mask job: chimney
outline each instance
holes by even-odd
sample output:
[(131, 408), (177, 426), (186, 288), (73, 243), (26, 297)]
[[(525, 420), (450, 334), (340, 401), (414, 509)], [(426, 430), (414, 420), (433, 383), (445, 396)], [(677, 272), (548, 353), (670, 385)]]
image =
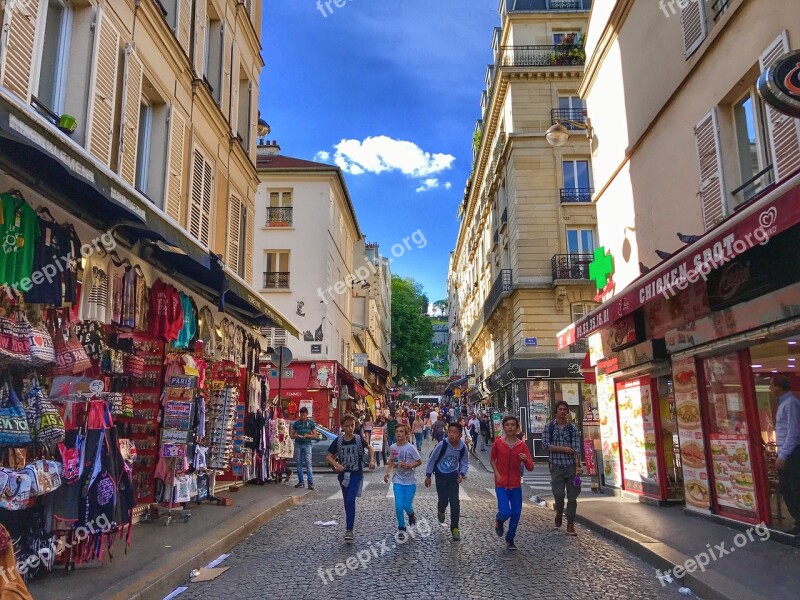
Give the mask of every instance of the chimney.
[(276, 156), (280, 154), (281, 147), (278, 144), (276, 140), (264, 140), (263, 143), (257, 144), (257, 156)]

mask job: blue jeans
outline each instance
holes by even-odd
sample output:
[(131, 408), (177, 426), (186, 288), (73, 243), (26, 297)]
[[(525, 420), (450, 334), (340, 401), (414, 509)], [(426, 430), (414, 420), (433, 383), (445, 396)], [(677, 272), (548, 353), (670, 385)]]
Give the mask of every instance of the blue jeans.
[(356, 499), (360, 496), (363, 483), (363, 474), (357, 472), (349, 473), (349, 483), (345, 487), (344, 480), (347, 473), (340, 474), (338, 477), (343, 496), (346, 516), (346, 530), (352, 531), (354, 527), (356, 504)]
[(418, 451), (421, 451), (423, 442), (423, 433), (415, 433), (414, 436), (415, 436), (416, 444)]
[(303, 466), (305, 466), (307, 471), (307, 477), (309, 485), (313, 485), (312, 462), (312, 445), (306, 445), (296, 444), (297, 456), (297, 471), (299, 483), (303, 484)]
[(429, 439), (430, 435), (430, 428), (425, 428), (423, 432), (424, 438), (425, 442), (426, 441)]
[(405, 514), (411, 515), (414, 514), (413, 501), (416, 490), (416, 484), (404, 485), (398, 483), (394, 483), (393, 488), (395, 499), (395, 508), (399, 528), (405, 528)]
[(522, 491), (521, 487), (511, 489), (496, 487), (495, 490), (498, 503), (498, 508), (497, 519), (502, 522), (510, 519), (508, 532), (505, 539), (509, 542), (514, 542), (517, 527), (521, 517), (522, 507)]
[(394, 435), (389, 435), (388, 437), (388, 441), (387, 448), (396, 443), (396, 436)]

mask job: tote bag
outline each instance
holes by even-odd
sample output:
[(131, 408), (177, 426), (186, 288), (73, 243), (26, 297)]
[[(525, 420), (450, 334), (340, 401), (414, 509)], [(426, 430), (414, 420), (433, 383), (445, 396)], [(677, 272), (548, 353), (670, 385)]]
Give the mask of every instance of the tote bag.
[(8, 374), (0, 390), (0, 446), (24, 446), (32, 442), (28, 422), (23, 407), (8, 380)]

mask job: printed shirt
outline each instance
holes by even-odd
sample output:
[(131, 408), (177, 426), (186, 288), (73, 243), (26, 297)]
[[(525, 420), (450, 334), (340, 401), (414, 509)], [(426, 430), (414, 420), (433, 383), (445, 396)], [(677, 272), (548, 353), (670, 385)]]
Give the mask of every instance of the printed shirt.
[[(304, 422), (300, 420), (295, 421), (292, 426), (296, 434), (299, 436), (305, 435), (313, 432), (317, 425), (313, 420), (309, 419)], [(295, 444), (306, 446), (311, 445), (312, 441), (311, 439), (296, 439)]]
[(393, 482), (402, 485), (415, 485), (415, 473), (414, 469), (400, 469), (398, 465), (401, 463), (413, 463), (421, 458), (414, 444), (407, 442), (401, 446), (396, 443), (391, 445), (390, 450), (390, 454), (393, 465)]
[(780, 397), (778, 407), (776, 414), (776, 431), (778, 450), (778, 457), (785, 461), (800, 444), (800, 400), (790, 392), (786, 392)]
[(25, 292), (30, 289), (31, 281), (22, 286), (22, 280), (31, 277), (33, 269), (35, 247), (41, 234), (39, 217), (26, 201), (11, 195), (3, 194), (0, 198), (0, 243), (3, 247), (0, 251), (0, 281), (11, 286), (17, 285), (20, 292)]
[[(543, 448), (547, 451), (550, 445), (572, 447), (575, 451), (575, 456), (581, 457), (581, 443), (580, 436), (575, 426), (569, 423), (562, 428), (554, 420), (552, 429), (553, 429), (552, 441), (550, 438), (550, 425), (546, 426), (543, 433), (542, 440)], [(565, 467), (572, 466), (575, 462), (573, 455), (561, 452), (552, 452), (550, 455), (550, 462), (556, 466)]]
[[(442, 444), (446, 446), (445, 454), (435, 467), (436, 471), (442, 475), (453, 474), (459, 474), (466, 477), (468, 469), (468, 452), (463, 441), (459, 440), (459, 446), (454, 448), (447, 438), (436, 445), (430, 455), (426, 471), (426, 475), (430, 476), (433, 472), (434, 466), (442, 448)], [(464, 448), (462, 459), (462, 448)]]
[[(344, 467), (345, 472), (362, 472), (364, 455), (363, 451), (366, 446), (362, 441), (360, 445), (355, 434), (350, 441), (342, 439), (341, 447), (339, 444), (339, 438), (335, 439), (328, 448), (328, 453), (336, 457), (337, 462)], [(359, 453), (359, 446), (362, 450)]]

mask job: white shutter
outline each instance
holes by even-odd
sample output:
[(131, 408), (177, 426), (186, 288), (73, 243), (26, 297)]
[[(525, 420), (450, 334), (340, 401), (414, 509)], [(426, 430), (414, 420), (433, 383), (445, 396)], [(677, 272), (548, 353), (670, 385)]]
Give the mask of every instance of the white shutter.
[(95, 64), (90, 87), (90, 99), (86, 148), (101, 162), (110, 165), (115, 121), (115, 95), (117, 83), (117, 74), (120, 45), (120, 35), (112, 21), (102, 13), (98, 13), (97, 26), (98, 30), (95, 54)]
[(177, 222), (181, 223), (181, 207), (182, 187), (184, 168), (185, 126), (185, 121), (173, 104), (170, 114), (170, 135), (168, 152), (166, 191), (165, 212)]
[(238, 134), (238, 129), (239, 88), (240, 82), (239, 74), (240, 70), (240, 51), (234, 40), (232, 51), (231, 82), (230, 115), (229, 120), (231, 131), (234, 137)]
[(228, 235), (227, 265), (235, 272), (239, 273), (240, 237), (242, 204), (238, 198), (232, 197), (229, 206)]
[(219, 92), (220, 103), (219, 104), (223, 114), (228, 114), (230, 101), (231, 69), (231, 43), (232, 37), (228, 32), (228, 27), (223, 27), (222, 50), (222, 79), (221, 88)]
[(174, 32), (181, 46), (188, 57), (193, 57), (190, 51), (191, 33), (191, 16), (192, 0), (177, 0), (176, 10), (177, 10)]
[(194, 49), (193, 62), (196, 76), (201, 79), (204, 75), (206, 30), (207, 26), (207, 11), (206, 0), (195, 0), (194, 39), (193, 37)]
[(122, 112), (120, 126), (119, 149), (119, 172), (122, 177), (131, 184), (135, 184), (137, 158), (139, 121), (141, 104), (143, 65), (136, 55), (135, 46), (131, 44), (126, 44), (122, 97)]
[(687, 2), (679, 3), (685, 50), (685, 54), (687, 58), (691, 56), (696, 49), (700, 46), (707, 35), (707, 27), (704, 4), (703, 0), (692, 0)]
[(212, 187), (212, 171), (211, 166), (199, 149), (195, 149), (193, 159), (191, 196), (189, 206), (187, 225), (189, 232), (202, 244), (208, 247), (210, 239), (210, 222)]
[(702, 214), (705, 230), (709, 229), (726, 216), (726, 197), (723, 178), (718, 123), (716, 108), (714, 108), (694, 127), (698, 155), (700, 176), (700, 193)]
[(254, 222), (251, 211), (248, 209), (244, 209), (245, 225), (245, 268), (244, 272), (246, 281), (252, 285), (253, 280), (253, 263), (254, 241)]
[[(794, 118), (779, 111), (765, 103), (766, 118), (768, 129), (768, 134), (776, 181), (782, 180), (800, 168), (800, 119)], [(759, 57), (760, 68), (762, 72), (766, 71), (779, 57), (790, 50), (787, 31), (783, 31), (768, 47)]]
[(0, 55), (0, 80), (4, 86), (21, 98), (27, 104), (30, 100), (31, 84), (36, 27), (39, 7), (39, 0), (29, 0), (25, 1), (6, 2), (2, 29), (2, 55)]
[(203, 200), (202, 209), (201, 234), (199, 240), (206, 246), (210, 246), (211, 213), (212, 209), (213, 177), (212, 166), (210, 162), (206, 162), (204, 166)]

